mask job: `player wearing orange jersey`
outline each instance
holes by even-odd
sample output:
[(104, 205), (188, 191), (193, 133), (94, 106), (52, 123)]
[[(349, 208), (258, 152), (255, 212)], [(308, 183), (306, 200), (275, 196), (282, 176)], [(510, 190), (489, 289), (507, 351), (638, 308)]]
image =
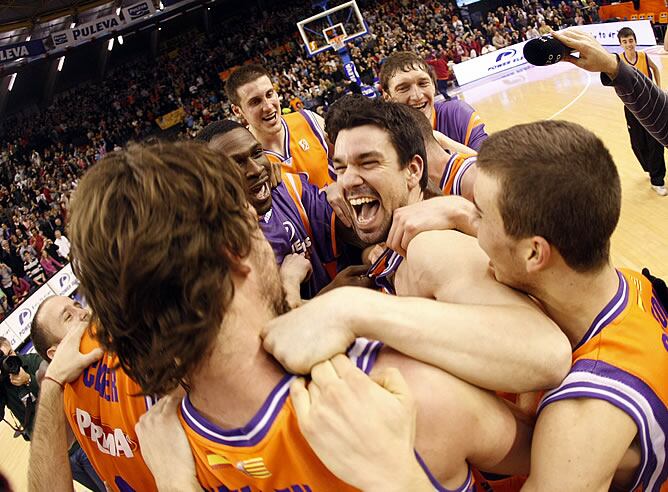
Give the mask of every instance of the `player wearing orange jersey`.
[(330, 165), (328, 146), (324, 131), (324, 123), (321, 117), (308, 110), (303, 110), (282, 117), (278, 96), (273, 86), (269, 72), (259, 65), (244, 65), (235, 71), (226, 82), (226, 93), (235, 115), (244, 119), (249, 124), (249, 129), (262, 145), (271, 162), (281, 163), (283, 170), (290, 173), (307, 173), (310, 182), (321, 189), (334, 181), (334, 175)]
[[(288, 399), (281, 401), (287, 377), (274, 359), (261, 348), (260, 330), (269, 320), (286, 309), (272, 250), (260, 233), (253, 211), (247, 205), (241, 170), (231, 162), (221, 165), (221, 155), (196, 144), (183, 142), (152, 147), (131, 147), (126, 151), (109, 155), (89, 171), (80, 182), (71, 212), (71, 237), (82, 291), (95, 314), (96, 336), (110, 353), (116, 354), (122, 369), (138, 383), (145, 394), (163, 394), (183, 382), (188, 388), (188, 397), (182, 407), (184, 421), (210, 436), (243, 445), (236, 451), (195, 441), (193, 432), (189, 431), (201, 482), (209, 489), (302, 489), (314, 482), (326, 490), (343, 490), (345, 485), (332, 475), (324, 475), (314, 452), (299, 443), (296, 420)], [(376, 344), (364, 343), (355, 353), (362, 366), (375, 372), (387, 367), (399, 367), (416, 393), (421, 416), (417, 425), (417, 451), (433, 473), (434, 483), (455, 489), (470, 480), (468, 460), (481, 468), (515, 472), (514, 444), (528, 439), (527, 426), (517, 419), (508, 406), (487, 393), (434, 368), (386, 350), (374, 361)], [(398, 167), (391, 171), (392, 180), (405, 179)], [(420, 467), (418, 458), (411, 459), (411, 470)], [(261, 450), (253, 447), (264, 439), (269, 439)]]
[[(532, 441), (531, 471), (522, 491), (571, 491), (663, 491), (668, 490), (665, 435), (668, 431), (668, 387), (664, 381), (668, 365), (668, 318), (665, 289), (660, 299), (660, 283), (635, 272), (615, 269), (609, 259), (610, 237), (619, 219), (621, 198), (619, 177), (610, 154), (599, 139), (579, 125), (556, 121), (520, 125), (498, 133), (489, 138), (479, 155), (475, 194), (478, 211), (478, 242), (489, 257), (490, 270), (499, 281), (531, 294), (567, 336), (573, 349), (573, 363), (569, 373), (560, 386), (545, 395), (541, 403)], [(442, 342), (448, 335), (429, 327), (431, 317), (415, 299), (389, 312), (388, 297), (341, 290), (335, 305), (346, 304), (346, 320), (333, 319), (326, 297), (306, 306), (314, 329), (299, 331), (300, 346), (312, 363), (339, 350), (337, 345), (356, 335), (374, 336), (433, 364), (448, 368), (449, 358)], [(318, 451), (343, 480), (356, 481), (362, 471), (345, 463), (373, 460), (381, 478), (384, 472), (383, 461), (396, 453), (396, 446), (373, 456), (335, 456)], [(338, 425), (338, 433), (328, 432), (316, 437), (322, 446), (340, 446), (369, 436), (345, 432), (346, 424), (378, 411), (359, 405)], [(293, 324), (302, 308), (274, 321), (270, 348), (281, 354), (294, 338), (280, 321)], [(313, 411), (315, 424), (332, 404), (330, 400)], [(392, 440), (392, 429), (382, 431)], [(327, 351), (321, 345), (332, 344)], [(335, 404), (347, 405), (347, 399)]]

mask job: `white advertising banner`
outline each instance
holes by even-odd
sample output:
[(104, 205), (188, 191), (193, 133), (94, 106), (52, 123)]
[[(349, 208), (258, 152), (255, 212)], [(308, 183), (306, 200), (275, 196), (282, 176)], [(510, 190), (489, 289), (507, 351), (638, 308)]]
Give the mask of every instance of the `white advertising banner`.
[(9, 326), (5, 321), (0, 324), (0, 336), (6, 338), (10, 343), (13, 349), (17, 349), (21, 344), (23, 340), (19, 338)]
[[(453, 69), (459, 85), (467, 84), (528, 63), (522, 54), (525, 41), (454, 65)], [(654, 46), (656, 42), (650, 20), (626, 21), (578, 26), (577, 29), (591, 34), (604, 46), (618, 46), (617, 32), (623, 27), (629, 27), (635, 32), (638, 46)]]
[(48, 284), (42, 286), (19, 306), (14, 312), (9, 315), (5, 322), (8, 326), (17, 336), (20, 339), (19, 344), (29, 337), (31, 323), (35, 313), (43, 300), (54, 295), (54, 293), (51, 289)]
[(123, 22), (117, 14), (110, 15), (98, 18), (90, 22), (53, 34), (52, 39), (55, 46), (60, 47), (64, 45), (70, 45), (100, 37), (110, 32), (116, 31), (123, 27)]
[(58, 272), (47, 282), (54, 294), (61, 296), (68, 296), (74, 292), (80, 284), (74, 274), (70, 263)]
[(453, 68), (459, 85), (463, 85), (507, 70), (528, 63), (523, 55), (523, 48), (525, 41), (472, 59), (458, 64), (455, 64)]
[(124, 21), (127, 22), (142, 18), (142, 17), (153, 14), (155, 12), (155, 8), (152, 0), (147, 0), (145, 1), (139, 2), (122, 9)]
[(604, 46), (619, 46), (619, 42), (617, 36), (618, 31), (623, 27), (628, 27), (632, 29), (636, 35), (637, 45), (642, 46), (652, 46), (656, 45), (656, 41), (652, 26), (649, 20), (639, 20), (637, 21), (627, 21), (597, 24), (578, 26), (577, 29), (588, 33), (592, 35)]

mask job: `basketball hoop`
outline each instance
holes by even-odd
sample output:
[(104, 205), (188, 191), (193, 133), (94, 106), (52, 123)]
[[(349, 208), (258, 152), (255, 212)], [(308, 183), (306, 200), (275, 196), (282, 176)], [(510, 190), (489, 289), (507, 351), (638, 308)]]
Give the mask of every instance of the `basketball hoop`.
[(335, 51), (339, 51), (343, 49), (345, 46), (345, 35), (341, 35), (339, 36), (335, 36), (329, 39), (329, 43)]

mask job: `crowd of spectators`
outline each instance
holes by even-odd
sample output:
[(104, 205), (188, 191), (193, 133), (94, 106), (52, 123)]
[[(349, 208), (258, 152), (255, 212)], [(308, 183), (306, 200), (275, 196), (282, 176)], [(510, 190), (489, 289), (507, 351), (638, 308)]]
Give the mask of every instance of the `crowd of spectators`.
[[(64, 233), (69, 197), (80, 175), (99, 158), (130, 140), (141, 140), (161, 132), (155, 119), (181, 107), (186, 114), (179, 130), (191, 136), (211, 121), (232, 116), (219, 74), (248, 61), (260, 62), (275, 74), (277, 90), (287, 111), (305, 107), (323, 113), (327, 106), (347, 92), (360, 90), (344, 77), (339, 56), (332, 52), (327, 52), (308, 58), (294, 26), (297, 21), (312, 14), (311, 1), (285, 0), (284, 5), (270, 12), (247, 12), (245, 16), (228, 18), (209, 35), (188, 33), (170, 43), (151, 65), (142, 57), (110, 70), (103, 81), (88, 83), (57, 95), (50, 107), (28, 117), (9, 117), (0, 123), (0, 232), (2, 244), (0, 251), (0, 312), (7, 313), (67, 261), (69, 250)], [(383, 59), (395, 50), (414, 50), (423, 55), (436, 68), (438, 79), (453, 81), (452, 65), (565, 26), (598, 21), (597, 7), (593, 0), (570, 0), (566, 1), (528, 0), (487, 13), (475, 27), (452, 1), (369, 0), (363, 3), (363, 12), (371, 33), (348, 46), (364, 84), (373, 87)]]

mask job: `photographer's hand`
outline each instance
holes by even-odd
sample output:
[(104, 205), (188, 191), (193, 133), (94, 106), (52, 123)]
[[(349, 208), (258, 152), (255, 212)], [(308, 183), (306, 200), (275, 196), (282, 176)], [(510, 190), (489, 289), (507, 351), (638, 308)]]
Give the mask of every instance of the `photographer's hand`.
[(12, 385), (19, 387), (29, 384), (31, 380), (31, 376), (21, 367), (18, 374), (10, 374), (9, 379)]

